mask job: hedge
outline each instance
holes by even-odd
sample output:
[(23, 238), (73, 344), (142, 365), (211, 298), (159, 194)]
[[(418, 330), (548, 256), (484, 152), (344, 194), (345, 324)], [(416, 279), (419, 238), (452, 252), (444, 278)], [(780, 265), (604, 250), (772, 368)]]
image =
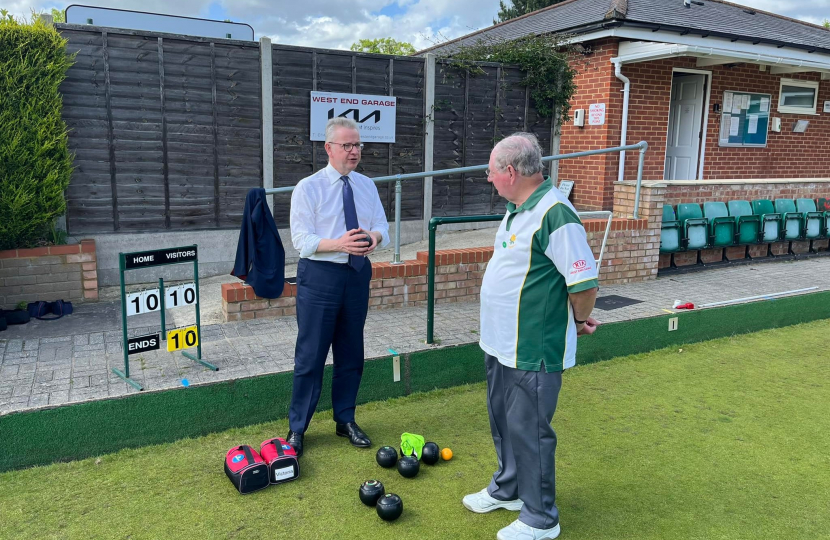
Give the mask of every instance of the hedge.
[(71, 175), (73, 158), (68, 149), (66, 125), (61, 117), (62, 99), (59, 88), (73, 59), (65, 51), (66, 42), (53, 27), (39, 21), (25, 24), (6, 14), (0, 18), (0, 250), (33, 247), (47, 234), (56, 218), (63, 214), (66, 206), (64, 195)]

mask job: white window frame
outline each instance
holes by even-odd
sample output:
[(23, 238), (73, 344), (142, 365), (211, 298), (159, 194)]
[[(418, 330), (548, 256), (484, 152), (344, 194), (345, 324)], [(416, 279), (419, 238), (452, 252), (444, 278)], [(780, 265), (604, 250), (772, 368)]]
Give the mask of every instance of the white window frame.
[[(819, 88), (819, 82), (785, 78), (781, 78), (779, 87), (778, 112), (788, 114), (805, 114), (814, 115), (818, 114), (816, 109), (818, 100)], [(803, 107), (781, 106), (783, 89), (783, 85), (814, 89), (814, 100), (812, 110)]]

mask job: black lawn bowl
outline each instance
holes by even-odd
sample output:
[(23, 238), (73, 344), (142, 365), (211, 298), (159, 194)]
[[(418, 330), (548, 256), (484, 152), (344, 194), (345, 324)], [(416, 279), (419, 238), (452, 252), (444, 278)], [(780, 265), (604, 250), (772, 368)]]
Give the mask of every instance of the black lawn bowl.
[(382, 446), (378, 451), (376, 455), (376, 459), (379, 465), (385, 468), (390, 468), (395, 466), (398, 457), (397, 452), (393, 447), (387, 446)]
[(404, 456), (397, 462), (397, 470), (404, 478), (412, 478), (418, 475), (420, 464), (416, 458), (409, 456)]
[(368, 480), (362, 484), (359, 490), (359, 496), (361, 501), (368, 506), (375, 506), (379, 498), (381, 498), (385, 493), (385, 489), (382, 483), (376, 480)]
[(403, 508), (403, 504), (401, 499), (398, 495), (389, 493), (385, 495), (378, 500), (376, 507), (377, 513), (380, 518), (386, 521), (394, 521), (402, 514)]
[(422, 450), (421, 461), (429, 465), (433, 465), (438, 462), (440, 455), (440, 450), (437, 444), (433, 442), (427, 442), (424, 446)]

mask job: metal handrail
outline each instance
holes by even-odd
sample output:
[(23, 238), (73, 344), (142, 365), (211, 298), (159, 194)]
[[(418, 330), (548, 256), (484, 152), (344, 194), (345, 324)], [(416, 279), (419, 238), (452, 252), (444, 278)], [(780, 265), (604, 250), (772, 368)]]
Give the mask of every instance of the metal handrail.
[[(397, 264), (401, 263), (400, 256), (401, 191), (401, 181), (419, 179), (482, 171), (487, 170), (488, 164), (456, 168), (384, 176), (371, 179), (376, 183), (395, 182), (395, 222), (396, 226), (395, 239), (395, 251), (392, 263)], [(636, 144), (616, 147), (542, 157), (542, 162), (548, 162), (638, 149), (639, 155), (637, 178), (633, 215), (633, 219), (638, 219), (639, 203), (645, 153), (648, 148), (648, 142), (641, 141)], [(265, 191), (267, 195), (293, 192), (296, 186), (288, 186), (277, 188), (267, 188)]]

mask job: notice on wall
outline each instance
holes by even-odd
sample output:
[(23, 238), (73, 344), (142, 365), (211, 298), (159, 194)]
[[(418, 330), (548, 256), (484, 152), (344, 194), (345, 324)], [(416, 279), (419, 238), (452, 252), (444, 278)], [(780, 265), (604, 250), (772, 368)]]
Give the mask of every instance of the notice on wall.
[(803, 133), (807, 131), (806, 130), (809, 124), (809, 120), (797, 120), (793, 128), (793, 132), (799, 133)]
[(721, 139), (722, 142), (728, 142), (728, 134), (731, 123), (731, 115), (724, 113), (721, 118), (721, 125), (720, 129)]
[(750, 114), (748, 117), (748, 125), (747, 130), (748, 134), (753, 134), (757, 133), (758, 125), (758, 115)]
[(730, 137), (738, 136), (739, 134), (740, 121), (740, 117), (733, 116), (730, 120), (731, 120), (729, 132)]
[(750, 98), (749, 94), (744, 94), (742, 97), (741, 106), (741, 110), (745, 110), (749, 109)]
[(760, 100), (760, 112), (767, 112), (769, 111), (770, 99), (766, 97), (762, 97)]
[(311, 141), (325, 141), (325, 128), (328, 120), (334, 117), (344, 117), (352, 119), (358, 124), (361, 141), (379, 143), (394, 143), (396, 128), (396, 98), (392, 96), (383, 96), (356, 94), (329, 93), (312, 91), (310, 113)]
[(603, 102), (598, 104), (591, 104), (589, 107), (589, 125), (604, 125), (605, 121), (605, 108), (606, 106)]
[(725, 92), (724, 95), (723, 111), (731, 111), (733, 102), (733, 94), (730, 92)]

